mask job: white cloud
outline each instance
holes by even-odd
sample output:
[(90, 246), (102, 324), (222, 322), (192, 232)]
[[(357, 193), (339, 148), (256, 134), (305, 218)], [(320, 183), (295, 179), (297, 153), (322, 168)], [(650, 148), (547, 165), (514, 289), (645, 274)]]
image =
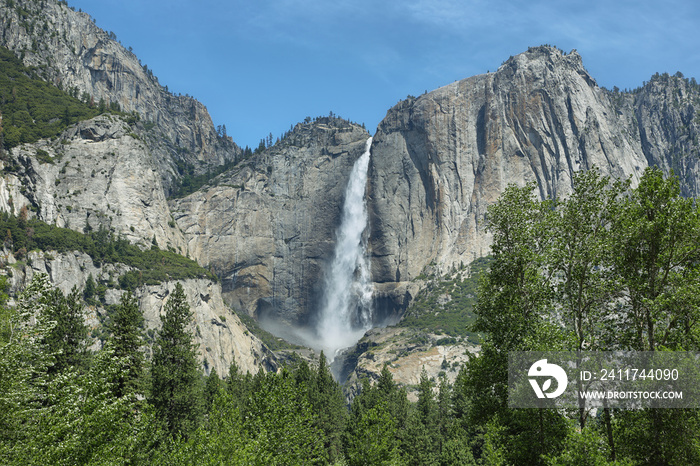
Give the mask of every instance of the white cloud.
[(410, 0), (402, 4), (405, 8), (407, 13), (417, 22), (426, 24), (441, 28), (448, 28), (454, 32), (463, 31), (474, 25), (483, 24), (484, 19), (488, 24), (493, 22), (491, 10), (498, 2), (479, 0)]

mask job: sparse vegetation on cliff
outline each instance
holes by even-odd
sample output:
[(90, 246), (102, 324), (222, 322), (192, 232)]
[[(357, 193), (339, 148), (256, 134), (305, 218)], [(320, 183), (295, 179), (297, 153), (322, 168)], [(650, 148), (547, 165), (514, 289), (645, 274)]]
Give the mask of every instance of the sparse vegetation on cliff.
[(0, 132), (5, 150), (23, 143), (31, 143), (43, 138), (54, 138), (71, 125), (106, 112), (121, 113), (116, 103), (107, 104), (103, 101), (95, 103), (89, 95), (85, 94), (79, 97), (77, 88), (66, 92), (46, 82), (31, 68), (25, 67), (12, 51), (0, 46), (0, 111), (2, 115), (2, 127)]
[(11, 251), (18, 260), (24, 258), (28, 251), (34, 250), (63, 252), (76, 251), (87, 253), (95, 264), (108, 263), (119, 263), (135, 268), (119, 277), (119, 286), (126, 290), (133, 290), (140, 285), (152, 285), (171, 280), (179, 280), (191, 278), (202, 278), (217, 279), (211, 273), (193, 261), (171, 251), (162, 250), (154, 246), (144, 251), (124, 239), (115, 237), (111, 232), (102, 229), (84, 234), (69, 229), (56, 227), (35, 219), (27, 219), (27, 210), (23, 210), (19, 217), (0, 212), (0, 227), (5, 247)]
[(474, 320), (472, 309), (476, 302), (478, 286), (481, 275), (487, 271), (492, 258), (486, 257), (474, 260), (468, 268), (463, 266), (459, 269), (440, 277), (422, 275), (427, 280), (427, 284), (407, 310), (404, 317), (398, 325), (437, 334), (443, 333), (452, 337), (462, 337), (474, 344), (479, 343), (479, 335), (471, 330), (470, 326)]

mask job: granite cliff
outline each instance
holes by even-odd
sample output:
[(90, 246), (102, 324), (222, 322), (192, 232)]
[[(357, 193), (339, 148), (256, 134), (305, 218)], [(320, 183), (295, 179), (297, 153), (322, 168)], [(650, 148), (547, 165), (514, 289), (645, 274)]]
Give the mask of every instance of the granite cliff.
[(259, 155), (218, 177), (210, 186), (182, 199), (172, 201), (171, 206), (175, 219), (187, 242), (188, 253), (201, 264), (212, 268), (221, 278), (225, 297), (234, 307), (260, 319), (277, 321), (283, 324), (306, 325), (313, 319), (325, 265), (333, 249), (336, 228), (339, 222), (344, 192), (352, 165), (362, 153), (369, 134), (361, 127), (338, 118), (326, 117), (295, 126), (289, 135)]
[(217, 132), (205, 107), (193, 97), (171, 94), (135, 55), (117, 42), (115, 34), (98, 28), (88, 13), (76, 12), (64, 2), (49, 0), (40, 2), (29, 0), (0, 1), (0, 44), (18, 54), (27, 66), (35, 67), (45, 79), (77, 97), (85, 97), (96, 104), (102, 101), (108, 106), (115, 104), (124, 111), (137, 113), (141, 121), (132, 130), (149, 141), (149, 149), (167, 194), (180, 174), (183, 166), (190, 165), (198, 173), (241, 157), (241, 150), (230, 139)]
[(381, 122), (373, 141), (369, 183), (371, 222), (372, 275), (384, 306), (403, 307), (413, 294), (413, 281), (429, 267), (443, 273), (489, 253), (490, 237), (483, 224), (487, 208), (509, 183), (537, 182), (540, 198), (552, 198), (570, 193), (573, 172), (596, 166), (605, 174), (619, 178), (631, 177), (634, 183), (647, 165), (658, 165), (681, 176), (685, 195), (698, 196), (698, 179), (700, 88), (692, 81), (666, 75), (656, 77), (635, 92), (609, 91), (599, 87), (583, 66), (579, 53), (567, 53), (544, 45), (508, 59), (496, 72), (472, 77), (397, 104)]
[[(200, 358), (207, 373), (215, 368), (218, 374), (228, 374), (231, 363), (235, 361), (240, 370), (254, 374), (259, 370), (276, 370), (278, 360), (261, 341), (250, 333), (238, 317), (223, 301), (220, 284), (204, 279), (180, 280), (193, 313), (193, 318), (189, 329), (194, 337), (194, 343), (198, 345)], [(9, 265), (12, 271), (9, 275), (11, 288), (15, 293), (24, 288), (36, 273), (46, 274), (54, 285), (67, 295), (74, 287), (83, 288), (89, 277), (93, 277), (97, 282), (112, 281), (130, 268), (120, 264), (105, 264), (96, 266), (88, 254), (76, 252), (65, 253), (34, 251), (29, 253), (24, 262), (16, 261), (12, 255), (2, 250), (0, 260)], [(140, 287), (134, 293), (143, 312), (145, 332), (150, 343), (155, 332), (161, 327), (160, 317), (164, 311), (164, 307), (175, 286), (175, 280), (159, 284)], [(104, 303), (93, 304), (86, 306), (86, 322), (94, 339), (93, 348), (98, 349), (102, 344), (101, 335), (105, 335), (104, 325), (109, 321), (109, 306), (118, 304), (124, 291), (116, 288), (107, 288)]]
[[(244, 359), (261, 363), (265, 351), (245, 335), (224, 329), (238, 325), (224, 305), (278, 326), (313, 327), (324, 275), (332, 253), (350, 168), (362, 153), (369, 134), (363, 127), (332, 116), (300, 123), (276, 144), (248, 155), (215, 128), (205, 108), (191, 97), (172, 95), (134, 55), (118, 43), (114, 35), (98, 28), (86, 13), (76, 12), (60, 1), (0, 0), (0, 45), (10, 49), (45, 80), (84, 100), (118, 108), (131, 115), (101, 115), (68, 128), (58, 138), (20, 145), (2, 155), (3, 173), (0, 179), (0, 210), (18, 215), (23, 211), (48, 223), (81, 231), (106, 229), (145, 249), (153, 245), (189, 256), (218, 275), (222, 284), (199, 282), (190, 286), (203, 348), (218, 348), (207, 363), (217, 367), (235, 346)], [(633, 184), (649, 164), (679, 175), (684, 195), (696, 198), (700, 193), (699, 166), (700, 86), (680, 75), (656, 75), (634, 92), (602, 89), (584, 67), (580, 54), (542, 45), (510, 58), (495, 72), (469, 78), (400, 102), (387, 112), (373, 139), (366, 195), (370, 217), (368, 239), (375, 294), (375, 322), (400, 316), (425, 284), (424, 273), (442, 275), (489, 253), (490, 237), (484, 226), (486, 211), (507, 185), (536, 181), (541, 198), (564, 196), (571, 190), (572, 173), (595, 166), (613, 177), (632, 177)], [(195, 192), (181, 199), (169, 199), (185, 171), (202, 173), (227, 163), (235, 165)], [(46, 269), (56, 284), (63, 280), (55, 271), (88, 266), (66, 254), (52, 260), (37, 258), (19, 276)], [(173, 283), (164, 281), (157, 289), (140, 289), (144, 314), (157, 312)], [(72, 280), (81, 287), (87, 277), (81, 272)], [(115, 269), (101, 277), (122, 273)]]
[[(165, 196), (165, 191), (154, 160), (150, 157), (148, 144), (138, 137), (123, 119), (112, 115), (103, 115), (81, 122), (67, 130), (55, 141), (44, 140), (14, 148), (11, 152), (7, 170), (0, 186), (0, 207), (17, 215), (24, 206), (36, 212), (37, 218), (51, 224), (80, 231), (86, 231), (104, 228), (135, 243), (150, 247), (153, 240), (162, 247), (184, 252), (184, 237), (173, 222)], [(45, 155), (40, 161), (36, 156), (38, 151)]]
[[(51, 1), (39, 2), (19, 0), (0, 2), (0, 45), (11, 50), (36, 74), (69, 94), (97, 107), (120, 109), (119, 113), (101, 115), (70, 127), (57, 137), (17, 146), (8, 151), (1, 150), (0, 210), (17, 216), (28, 215), (50, 224), (83, 232), (104, 229), (143, 248), (157, 247), (186, 254), (186, 243), (170, 212), (166, 199), (185, 169), (198, 173), (238, 159), (243, 153), (230, 139), (217, 132), (204, 106), (193, 98), (170, 94), (137, 58), (116, 41), (114, 35), (98, 28), (87, 14), (75, 11), (63, 2)], [(182, 280), (194, 314), (192, 329), (206, 368), (225, 374), (234, 358), (243, 371), (256, 372), (260, 367), (275, 368), (275, 358), (260, 340), (253, 337), (222, 299), (220, 284), (206, 279)], [(85, 253), (58, 253), (54, 251), (31, 251), (19, 261), (6, 249), (2, 258), (3, 274), (9, 275), (16, 292), (37, 272), (47, 273), (54, 284), (66, 292), (74, 286), (83, 287), (89, 276), (108, 288), (101, 303), (90, 307), (88, 319), (99, 336), (109, 306), (118, 302), (122, 291), (114, 284), (130, 268), (116, 263), (97, 267)], [(159, 315), (175, 283), (171, 280), (138, 288), (136, 292), (150, 332), (160, 326)]]

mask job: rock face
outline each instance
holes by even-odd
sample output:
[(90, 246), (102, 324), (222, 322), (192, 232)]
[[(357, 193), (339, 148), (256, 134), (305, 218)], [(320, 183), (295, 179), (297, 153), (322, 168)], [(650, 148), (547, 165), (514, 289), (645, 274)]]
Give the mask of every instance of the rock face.
[(649, 164), (662, 167), (667, 174), (672, 170), (680, 179), (683, 196), (700, 198), (700, 143), (700, 88), (694, 79), (687, 80), (677, 73), (674, 77), (667, 74), (653, 76), (651, 81), (621, 102), (618, 93), (612, 94), (613, 101), (619, 102), (620, 111), (631, 116), (638, 126), (632, 129), (641, 142), (644, 154)]
[[(565, 196), (570, 192), (573, 172), (597, 166), (605, 174), (620, 178), (632, 177), (634, 183), (650, 163), (681, 173), (686, 195), (698, 195), (698, 121), (696, 117), (700, 100), (697, 86), (678, 82), (676, 91), (668, 91), (668, 85), (652, 82), (634, 93), (612, 92), (599, 88), (584, 68), (580, 56), (574, 51), (568, 55), (552, 47), (537, 47), (509, 59), (494, 73), (472, 77), (400, 103), (389, 111), (380, 125), (373, 141), (369, 183), (371, 224), (372, 276), (377, 285), (379, 301), (386, 307), (405, 307), (411, 282), (431, 263), (442, 272), (488, 253), (490, 238), (484, 223), (487, 207), (494, 202), (509, 183), (521, 185), (535, 180), (541, 198)], [(677, 136), (682, 130), (686, 136), (683, 140)]]
[(352, 398), (359, 392), (362, 378), (366, 378), (373, 383), (378, 380), (385, 365), (391, 373), (394, 381), (408, 388), (408, 396), (411, 401), (418, 401), (417, 388), (419, 384), (422, 371), (425, 371), (429, 378), (437, 380), (443, 375), (453, 384), (461, 367), (467, 362), (470, 356), (480, 351), (480, 347), (464, 343), (439, 344), (439, 336), (425, 334), (416, 330), (398, 327), (369, 330), (352, 350), (343, 355), (341, 367), (334, 364), (333, 368), (339, 381), (345, 385), (345, 392)]
[[(149, 247), (154, 237), (159, 246), (185, 252), (185, 240), (171, 216), (160, 177), (147, 146), (120, 117), (104, 115), (80, 123), (64, 132), (56, 141), (43, 141), (14, 148), (10, 154), (17, 168), (13, 173), (5, 175), (0, 186), (0, 207), (17, 214), (24, 205), (36, 211), (38, 218), (50, 224), (82, 231), (104, 228), (135, 243)], [(40, 150), (45, 154), (41, 161), (35, 157)], [(14, 200), (10, 207), (10, 196)]]
[[(251, 335), (235, 313), (223, 302), (220, 285), (204, 279), (189, 279), (181, 282), (194, 316), (189, 330), (194, 336), (194, 342), (199, 345), (199, 351), (205, 370), (208, 374), (214, 367), (221, 376), (227, 375), (231, 364), (234, 360), (242, 372), (257, 373), (259, 369), (276, 370), (277, 360), (258, 338)], [(111, 279), (128, 270), (125, 266), (108, 264), (97, 268), (90, 257), (83, 253), (62, 254), (47, 252), (30, 252), (27, 258), (27, 265), (20, 263), (13, 265), (10, 282), (14, 290), (19, 290), (28, 284), (36, 273), (47, 274), (52, 283), (66, 294), (75, 286), (82, 289), (90, 275), (98, 281)], [(177, 282), (168, 282), (160, 285), (140, 287), (135, 294), (144, 313), (144, 326), (149, 335), (161, 327), (160, 317), (164, 312), (164, 307)], [(94, 330), (103, 325), (108, 314), (102, 307), (86, 306), (86, 323)], [(123, 291), (109, 288), (105, 296), (107, 305), (119, 304)], [(4, 254), (2, 260), (13, 262), (12, 255)]]
[(54, 0), (38, 2), (30, 0), (16, 0), (11, 3), (4, 1), (0, 7), (0, 44), (22, 56), (25, 65), (36, 67), (44, 78), (78, 97), (86, 96), (96, 104), (102, 100), (106, 105), (118, 104), (122, 111), (139, 113), (142, 123), (138, 131), (150, 139), (150, 148), (166, 190), (177, 175), (176, 162), (191, 164), (202, 173), (209, 166), (216, 166), (240, 156), (241, 151), (231, 140), (218, 134), (205, 107), (199, 102), (189, 96), (176, 96), (168, 92), (138, 58), (115, 40), (116, 36), (97, 27), (88, 14), (75, 11), (64, 3)]
[[(55, 0), (16, 0), (0, 4), (0, 45), (10, 48), (47, 80), (82, 99), (116, 106), (140, 118), (104, 115), (71, 127), (57, 140), (17, 146), (1, 162), (5, 170), (0, 178), (0, 210), (18, 215), (25, 207), (43, 221), (81, 231), (103, 227), (147, 248), (153, 239), (161, 246), (188, 255), (220, 275), (222, 287), (202, 280), (186, 284), (198, 319), (193, 323), (209, 366), (224, 374), (232, 353), (243, 368), (265, 361), (264, 350), (251, 340), (222, 302), (259, 319), (284, 325), (312, 326), (325, 272), (334, 247), (347, 179), (369, 136), (363, 127), (332, 117), (297, 125), (285, 139), (244, 161), (241, 149), (216, 131), (205, 108), (193, 98), (171, 95), (136, 57), (115, 41), (114, 35), (97, 28), (89, 17)], [(496, 72), (469, 78), (402, 102), (388, 111), (373, 140), (367, 188), (370, 221), (369, 244), (378, 320), (397, 319), (423, 285), (416, 279), (426, 270), (440, 274), (488, 253), (491, 239), (485, 228), (485, 212), (509, 183), (536, 182), (541, 198), (564, 196), (571, 191), (572, 173), (596, 166), (611, 177), (639, 179), (644, 169), (652, 164), (679, 175), (685, 196), (700, 196), (700, 116), (700, 85), (681, 76), (658, 75), (633, 92), (601, 89), (583, 67), (581, 57), (545, 45), (508, 59)], [(166, 200), (185, 168), (198, 174), (232, 160), (239, 163), (203, 188), (183, 199)], [(37, 258), (27, 270), (46, 270), (57, 283), (84, 284), (85, 273), (71, 277), (71, 269), (91, 270), (83, 259), (65, 257), (53, 260)], [(174, 284), (140, 289), (140, 300), (152, 328)]]
[[(230, 365), (234, 360), (242, 373), (248, 372), (254, 374), (261, 370), (273, 371), (277, 369), (276, 359), (258, 338), (250, 334), (245, 326), (234, 312), (223, 302), (220, 285), (207, 280), (185, 280), (181, 282), (194, 316), (190, 329), (198, 345), (204, 368), (208, 374), (213, 367), (222, 376), (228, 375)], [(147, 328), (160, 329), (161, 325), (160, 317), (165, 313), (164, 307), (175, 287), (175, 281), (159, 285), (140, 288), (137, 294), (141, 308), (145, 310), (144, 317)]]
[[(129, 117), (103, 115), (70, 128), (55, 140), (44, 140), (16, 147), (3, 156), (0, 184), (0, 210), (17, 215), (25, 211), (48, 223), (81, 231), (104, 228), (143, 247), (150, 247), (153, 240), (161, 247), (186, 254), (186, 243), (169, 210), (166, 198), (184, 167), (197, 173), (239, 158), (242, 152), (231, 140), (216, 131), (204, 106), (190, 97), (171, 95), (135, 56), (116, 42), (114, 35), (97, 28), (87, 14), (76, 12), (64, 2), (19, 0), (0, 4), (0, 45), (14, 51), (26, 65), (34, 67), (40, 76), (84, 101), (129, 112)], [(216, 368), (220, 374), (226, 374), (233, 357), (243, 371), (256, 372), (260, 366), (274, 370), (275, 360), (261, 342), (250, 335), (238, 318), (222, 301), (220, 285), (204, 280), (188, 280), (183, 283), (195, 316), (192, 326), (207, 369)], [(48, 273), (53, 283), (67, 292), (74, 286), (83, 287), (90, 273), (99, 281), (112, 282), (128, 269), (123, 266), (95, 267), (87, 255), (29, 252), (27, 266), (18, 263), (11, 272), (17, 290), (36, 272)], [(140, 306), (146, 317), (146, 327), (151, 330), (161, 326), (158, 316), (175, 284), (171, 282), (138, 289)], [(105, 320), (105, 311), (100, 308), (91, 308), (88, 320), (95, 328)], [(105, 296), (107, 304), (117, 304), (122, 291), (109, 287)], [(2, 263), (13, 263), (14, 258), (6, 254)]]
[(325, 266), (331, 256), (349, 174), (354, 163), (362, 154), (369, 134), (361, 127), (337, 118), (323, 118), (311, 123), (298, 124), (291, 134), (263, 153), (217, 178), (216, 185), (199, 191), (183, 199), (172, 201), (171, 207), (178, 225), (185, 235), (190, 256), (206, 267), (210, 267), (221, 277), (225, 299), (235, 307), (261, 319), (273, 319), (284, 324), (305, 325), (312, 319)]

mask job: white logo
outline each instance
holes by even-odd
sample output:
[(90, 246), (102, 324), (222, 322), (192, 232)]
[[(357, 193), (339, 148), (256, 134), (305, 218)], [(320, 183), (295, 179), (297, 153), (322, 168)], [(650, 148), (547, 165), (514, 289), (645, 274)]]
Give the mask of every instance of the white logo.
[[(548, 364), (546, 358), (535, 362), (529, 369), (528, 376), (533, 377), (548, 377), (540, 387), (538, 381), (534, 379), (529, 379), (530, 383), (538, 398), (555, 398), (561, 395), (566, 389), (568, 382), (568, 378), (566, 372), (559, 366), (555, 364)], [(551, 387), (552, 378), (557, 381), (557, 389), (550, 393), (544, 393)]]

